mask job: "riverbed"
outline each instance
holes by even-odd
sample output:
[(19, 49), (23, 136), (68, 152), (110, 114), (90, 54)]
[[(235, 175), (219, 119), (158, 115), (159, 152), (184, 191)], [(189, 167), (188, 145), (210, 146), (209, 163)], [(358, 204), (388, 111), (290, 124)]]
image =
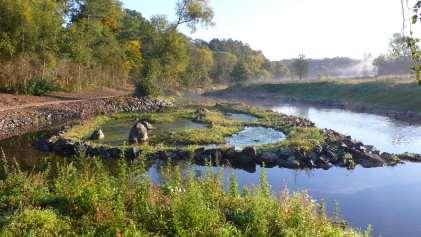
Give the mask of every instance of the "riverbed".
[[(400, 166), (369, 169), (358, 167), (351, 171), (341, 168), (333, 168), (327, 171), (323, 170), (299, 171), (278, 168), (266, 169), (268, 180), (275, 194), (286, 187), (292, 191), (307, 190), (312, 197), (318, 200), (323, 199), (327, 205), (328, 211), (332, 214), (335, 207), (335, 201), (339, 203), (340, 214), (353, 227), (365, 229), (370, 223), (374, 230), (374, 236), (421, 236), (421, 207), (419, 199), (421, 195), (421, 164), (408, 163)], [(381, 116), (338, 109), (326, 108), (296, 104), (274, 104), (271, 108), (275, 111), (305, 117), (313, 121), (319, 128), (329, 128), (348, 135), (367, 144), (373, 145), (380, 150), (393, 153), (412, 152), (421, 153), (421, 125), (411, 124)], [(39, 163), (46, 154), (33, 150), (30, 144), (42, 134), (26, 135), (5, 140), (0, 143), (9, 159), (15, 157), (23, 166), (28, 168)], [(257, 185), (261, 170), (258, 166), (256, 172), (252, 173), (242, 170), (233, 170), (229, 168), (223, 168), (227, 178), (234, 171), (240, 184), (242, 186)], [(148, 172), (154, 182), (159, 182), (159, 163), (151, 166)], [(198, 166), (193, 166), (197, 174), (203, 173), (206, 168)], [(187, 164), (181, 163), (182, 168)]]

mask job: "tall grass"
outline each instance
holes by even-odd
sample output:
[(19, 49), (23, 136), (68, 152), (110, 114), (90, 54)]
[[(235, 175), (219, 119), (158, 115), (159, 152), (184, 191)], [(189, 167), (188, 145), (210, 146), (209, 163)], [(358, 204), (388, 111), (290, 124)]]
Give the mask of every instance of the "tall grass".
[(368, 236), (370, 233), (362, 233), (331, 223), (324, 210), (305, 193), (289, 193), (285, 190), (280, 197), (275, 197), (270, 191), (264, 172), (259, 186), (249, 189), (239, 190), (237, 182), (233, 175), (227, 189), (225, 187), (223, 173), (206, 172), (202, 177), (196, 177), (192, 172), (182, 176), (178, 166), (168, 166), (161, 169), (162, 181), (159, 185), (151, 182), (142, 165), (129, 165), (124, 161), (119, 161), (112, 173), (99, 160), (81, 158), (73, 162), (56, 166), (47, 165), (40, 171), (25, 172), (20, 170), (18, 166), (3, 163), (2, 167), (4, 175), (0, 182), (0, 224), (1, 236), (180, 236)]

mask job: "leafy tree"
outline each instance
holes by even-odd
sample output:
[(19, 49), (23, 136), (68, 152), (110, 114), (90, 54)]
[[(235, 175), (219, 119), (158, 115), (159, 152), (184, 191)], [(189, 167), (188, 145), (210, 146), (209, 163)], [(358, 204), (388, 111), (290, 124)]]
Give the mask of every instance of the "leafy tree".
[(283, 78), (287, 76), (289, 74), (289, 70), (287, 65), (279, 61), (275, 61), (270, 63), (270, 69), (274, 78), (277, 79)]
[(407, 43), (408, 37), (403, 36), (399, 33), (395, 33), (389, 43), (390, 51), (387, 55), (381, 55), (374, 60), (373, 63), (377, 70), (377, 75), (390, 75), (407, 74), (410, 72), (411, 64), (411, 57), (410, 59), (411, 52), (409, 48), (407, 47)]
[(406, 37), (399, 33), (395, 33), (390, 41), (389, 46), (391, 51), (390, 54), (393, 57), (409, 57), (410, 55), (410, 50), (407, 46), (407, 37)]
[(229, 82), (231, 79), (231, 74), (234, 68), (237, 63), (238, 59), (235, 55), (229, 52), (225, 52), (215, 51), (217, 52), (213, 52), (214, 61), (214, 65), (211, 72), (211, 76), (215, 81), (220, 83), (223, 82)]
[(294, 72), (295, 75), (301, 80), (308, 75), (309, 63), (304, 54), (299, 54), (298, 58), (295, 59), (292, 64), (292, 68)]
[(1, 56), (10, 58), (20, 53), (25, 53), (27, 54), (36, 53), (46, 58), (51, 54), (57, 54), (57, 43), (63, 22), (63, 5), (60, 1), (50, 0), (2, 0), (0, 3), (0, 50)]
[(213, 9), (209, 5), (209, 0), (179, 0), (176, 5), (176, 14), (178, 19), (174, 25), (174, 29), (175, 28), (182, 24), (186, 24), (194, 33), (197, 29), (197, 25), (200, 24), (203, 26), (213, 25), (215, 23), (212, 22), (214, 15)]
[(185, 73), (183, 77), (183, 84), (188, 87), (202, 85), (206, 85), (211, 83), (209, 75), (214, 63), (214, 59), (211, 51), (206, 47), (199, 47), (193, 44), (189, 48), (189, 55), (190, 61)]
[[(240, 41), (236, 41), (231, 39), (225, 40), (214, 39), (209, 42), (210, 49), (216, 52), (226, 52), (231, 54), (236, 57), (238, 62), (244, 65), (238, 65), (237, 69), (241, 69), (241, 67), (245, 67), (248, 75), (247, 79), (255, 78), (270, 77), (270, 76), (265, 67), (268, 61), (262, 52), (251, 49), (250, 46)], [(235, 80), (239, 78), (231, 78)]]
[(249, 68), (248, 68), (246, 63), (242, 62), (240, 62), (235, 65), (231, 74), (231, 76), (234, 82), (244, 82), (251, 79), (253, 75), (253, 74)]

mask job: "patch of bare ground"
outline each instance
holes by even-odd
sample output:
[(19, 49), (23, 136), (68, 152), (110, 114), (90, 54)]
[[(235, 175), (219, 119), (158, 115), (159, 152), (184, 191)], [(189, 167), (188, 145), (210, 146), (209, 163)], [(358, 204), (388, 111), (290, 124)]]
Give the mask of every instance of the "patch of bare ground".
[(82, 100), (100, 98), (114, 97), (118, 96), (131, 95), (134, 91), (134, 87), (125, 87), (123, 88), (114, 89), (112, 88), (104, 88), (92, 90), (88, 90), (79, 92), (55, 92), (45, 96), (36, 96), (20, 95), (12, 94), (0, 93), (0, 111), (14, 110), (44, 105), (53, 104), (78, 100)]

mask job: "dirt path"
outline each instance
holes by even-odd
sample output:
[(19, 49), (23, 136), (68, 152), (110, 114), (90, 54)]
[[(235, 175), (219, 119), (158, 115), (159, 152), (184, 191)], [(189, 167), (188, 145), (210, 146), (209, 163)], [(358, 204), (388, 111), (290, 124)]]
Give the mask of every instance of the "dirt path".
[(121, 96), (134, 94), (131, 88), (121, 90), (117, 90), (105, 88), (101, 90), (87, 91), (79, 93), (68, 93), (60, 92), (56, 93), (46, 96), (34, 96), (16, 95), (0, 93), (0, 112), (28, 109), (29, 108), (35, 108), (44, 106), (55, 105), (78, 102), (83, 101), (87, 101), (96, 99), (100, 99), (111, 98)]

